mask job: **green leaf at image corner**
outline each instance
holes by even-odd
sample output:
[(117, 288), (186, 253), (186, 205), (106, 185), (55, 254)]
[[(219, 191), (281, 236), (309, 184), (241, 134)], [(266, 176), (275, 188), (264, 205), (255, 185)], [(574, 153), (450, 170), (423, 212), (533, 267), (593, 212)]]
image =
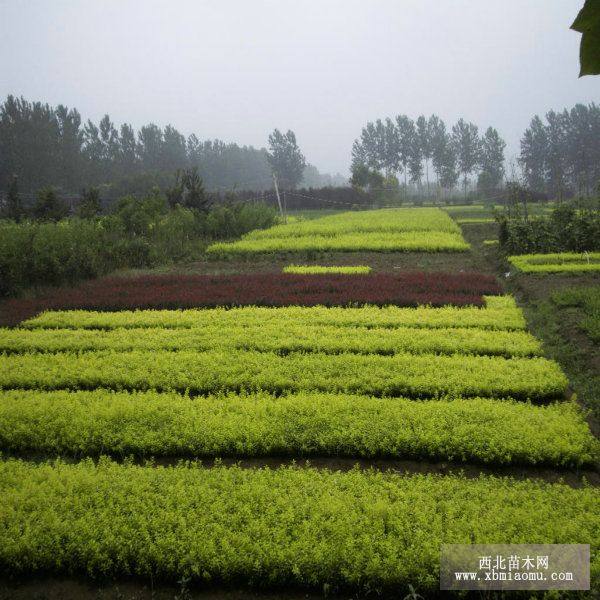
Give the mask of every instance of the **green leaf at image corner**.
[(571, 29), (582, 33), (582, 37), (580, 47), (580, 77), (586, 75), (595, 75), (600, 74), (600, 0), (586, 0), (584, 6), (571, 26)]

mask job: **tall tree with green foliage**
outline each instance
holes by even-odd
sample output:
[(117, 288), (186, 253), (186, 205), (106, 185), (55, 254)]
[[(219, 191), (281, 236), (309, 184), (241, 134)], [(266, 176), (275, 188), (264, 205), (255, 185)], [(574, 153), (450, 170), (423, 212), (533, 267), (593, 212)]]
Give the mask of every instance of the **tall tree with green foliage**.
[(528, 128), (525, 132), (520, 143), (520, 153), (519, 162), (522, 169), (525, 182), (529, 190), (544, 191), (546, 183), (546, 159), (547, 137), (545, 127), (541, 119), (536, 115), (532, 120)]
[(70, 110), (65, 106), (59, 105), (55, 111), (58, 128), (57, 149), (58, 166), (57, 183), (64, 189), (70, 190), (75, 189), (78, 183), (83, 165), (81, 153), (83, 142), (83, 131), (81, 128), (81, 117), (78, 111), (74, 109)]
[(19, 191), (18, 183), (18, 179), (14, 174), (10, 180), (7, 192), (6, 201), (2, 216), (8, 219), (14, 220), (16, 222), (20, 222), (25, 217), (26, 213)]
[(429, 120), (422, 115), (417, 118), (416, 125), (416, 135), (424, 164), (428, 197), (430, 192), (429, 181), (429, 166), (433, 151), (432, 146), (432, 119), (438, 119), (433, 114)]
[(547, 125), (545, 129), (547, 138), (546, 159), (548, 182), (548, 187), (551, 194), (561, 200), (564, 198), (567, 188), (567, 160), (566, 147), (569, 115), (567, 111), (559, 113), (552, 110), (546, 114)]
[(414, 122), (407, 115), (398, 115), (396, 118), (396, 127), (398, 139), (397, 147), (398, 157), (398, 161), (401, 166), (404, 173), (405, 184), (406, 186), (409, 170), (409, 164), (413, 155), (414, 145), (414, 139), (416, 134)]
[(117, 158), (117, 163), (115, 166), (115, 170), (118, 177), (122, 177), (134, 174), (138, 171), (139, 162), (135, 132), (131, 125), (123, 123), (120, 128), (118, 144), (119, 148)]
[(504, 152), (506, 144), (495, 128), (489, 127), (481, 138), (480, 145), (480, 172), (478, 178), (478, 189), (482, 191), (488, 198), (498, 191), (500, 187), (505, 173), (504, 162)]
[(458, 172), (463, 176), (463, 186), (465, 199), (467, 194), (468, 177), (473, 173), (479, 164), (480, 152), (480, 142), (478, 132), (478, 128), (475, 124), (468, 122), (461, 118), (452, 128), (452, 141), (456, 155), (456, 161)]
[(383, 162), (385, 171), (388, 177), (398, 172), (400, 168), (399, 155), (399, 139), (396, 125), (392, 119), (386, 117), (385, 124), (385, 129), (384, 158)]
[(306, 164), (306, 160), (297, 143), (295, 133), (289, 129), (284, 135), (276, 128), (269, 136), (269, 151), (267, 157), (273, 173), (277, 176), (279, 184), (282, 189), (295, 189), (301, 181)]
[(410, 182), (416, 184), (420, 187), (423, 173), (423, 153), (419, 137), (415, 128), (415, 135), (412, 136), (411, 148), (409, 158), (408, 167), (410, 178)]

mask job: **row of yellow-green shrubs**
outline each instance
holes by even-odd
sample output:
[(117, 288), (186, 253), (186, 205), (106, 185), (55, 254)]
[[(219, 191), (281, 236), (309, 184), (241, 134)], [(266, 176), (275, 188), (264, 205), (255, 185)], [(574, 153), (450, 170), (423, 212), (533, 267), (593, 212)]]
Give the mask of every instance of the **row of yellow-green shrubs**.
[(117, 328), (106, 330), (78, 329), (0, 329), (0, 352), (11, 353), (107, 350), (118, 351), (143, 350), (192, 350), (203, 351), (216, 348), (248, 349), (281, 353), (304, 352), (379, 354), (391, 355), (399, 353), (480, 354), (511, 356), (533, 356), (542, 354), (541, 345), (530, 333), (519, 330), (495, 330), (471, 328), (380, 328), (352, 327), (269, 322), (246, 324), (229, 322), (225, 323), (212, 323), (190, 329), (152, 328)]
[(526, 273), (571, 273), (594, 272), (600, 271), (600, 252), (593, 252), (591, 253), (563, 253), (541, 254), (530, 254), (510, 256), (508, 259), (511, 265), (520, 271)]
[(434, 328), (470, 327), (499, 330), (523, 330), (527, 326), (522, 313), (511, 296), (486, 296), (484, 308), (446, 306), (438, 308), (422, 306), (412, 308), (365, 306), (356, 308), (291, 306), (282, 308), (254, 307), (207, 309), (102, 312), (90, 311), (48, 311), (22, 323), (23, 328), (41, 328), (110, 329), (119, 327), (136, 328), (147, 327), (186, 328), (203, 327), (210, 325), (227, 327), (235, 324), (239, 326), (258, 326), (273, 323), (280, 325), (312, 325), (395, 328), (400, 327)]
[(594, 465), (599, 456), (599, 443), (591, 433), (582, 413), (574, 402), (560, 402), (542, 406), (510, 400), (449, 397), (436, 400), (417, 401), (405, 398), (374, 398), (366, 396), (305, 392), (275, 396), (262, 392), (247, 394), (227, 393), (194, 398), (169, 392), (121, 392), (99, 389), (91, 391), (33, 391), (13, 390), (0, 392), (0, 445), (5, 451), (80, 456), (95, 456), (106, 453), (116, 456), (245, 457), (278, 456), (302, 457), (323, 456), (464, 461), (491, 464), (551, 465), (560, 467)]
[(371, 272), (371, 267), (358, 265), (356, 266), (332, 266), (310, 265), (289, 265), (283, 268), (283, 272), (286, 273), (307, 275), (316, 274), (339, 274), (356, 275), (367, 274)]
[(206, 393), (229, 390), (262, 390), (275, 393), (304, 390), (347, 392), (380, 396), (430, 397), (447, 394), (478, 396), (528, 398), (539, 401), (563, 396), (568, 381), (556, 362), (543, 358), (507, 358), (496, 356), (413, 354), (398, 354), (391, 356), (351, 354), (293, 353), (283, 356), (275, 353), (247, 350), (216, 349), (205, 352), (187, 351), (140, 351), (122, 352), (106, 351), (48, 354), (31, 353), (1, 356), (0, 389), (92, 389), (100, 387), (123, 389), (189, 390), (195, 393)]
[(408, 476), (370, 471), (333, 472), (324, 470), (290, 468), (249, 470), (236, 467), (205, 468), (195, 465), (151, 468), (102, 460), (97, 464), (88, 459), (76, 464), (27, 462), (13, 459), (0, 462), (0, 493), (3, 509), (0, 513), (0, 570), (29, 577), (42, 572), (80, 573), (99, 578), (133, 575), (155, 580), (189, 579), (193, 582), (292, 586), (296, 585), (333, 591), (338, 587), (366, 591), (378, 589), (404, 596), (409, 584), (421, 592), (435, 592), (439, 585), (439, 550), (442, 543), (591, 543), (592, 590), (597, 583), (600, 567), (598, 544), (600, 537), (600, 489), (586, 486), (576, 489), (563, 484), (482, 476), (472, 480), (461, 476), (418, 475)]
[(385, 252), (459, 252), (468, 250), (469, 246), (464, 240), (460, 234), (433, 231), (425, 232), (419, 231), (415, 232), (410, 231), (396, 234), (374, 233), (341, 234), (334, 236), (322, 236), (314, 235), (303, 237), (248, 239), (244, 238), (235, 242), (219, 242), (210, 245), (206, 250), (209, 255), (227, 255), (298, 252), (355, 252), (362, 251)]

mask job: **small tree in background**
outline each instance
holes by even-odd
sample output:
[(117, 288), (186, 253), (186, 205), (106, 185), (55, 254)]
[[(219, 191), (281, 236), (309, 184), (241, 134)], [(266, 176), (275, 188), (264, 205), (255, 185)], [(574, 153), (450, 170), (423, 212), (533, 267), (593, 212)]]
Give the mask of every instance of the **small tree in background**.
[(279, 184), (282, 189), (295, 189), (302, 180), (304, 170), (306, 166), (306, 161), (304, 156), (298, 146), (294, 132), (289, 129), (285, 135), (276, 128), (269, 137), (269, 147), (270, 151), (266, 156), (273, 172), (278, 178)]
[(199, 174), (197, 168), (194, 167), (183, 171), (181, 178), (181, 184), (183, 191), (183, 205), (188, 208), (194, 209), (203, 212), (207, 212), (210, 207), (210, 201), (205, 192), (202, 179)]
[(97, 217), (101, 211), (101, 207), (100, 194), (98, 188), (92, 187), (82, 191), (80, 203), (77, 208), (77, 214), (80, 218), (87, 219), (91, 219)]
[(45, 187), (38, 191), (37, 200), (33, 210), (33, 214), (36, 219), (48, 221), (58, 221), (69, 215), (69, 208), (58, 196), (54, 188), (50, 187)]
[(4, 211), (4, 216), (17, 222), (21, 221), (24, 217), (26, 213), (21, 198), (18, 187), (18, 180), (15, 174), (13, 175), (9, 183), (7, 194), (6, 205)]
[(173, 186), (166, 189), (165, 194), (170, 208), (174, 208), (178, 205), (183, 205), (183, 185), (181, 179), (181, 171), (177, 169), (175, 176), (175, 182)]
[(370, 190), (370, 191), (383, 188), (385, 183), (385, 178), (380, 172), (374, 169), (370, 169), (367, 165), (355, 165), (352, 172), (351, 183), (353, 187), (364, 189), (366, 188)]

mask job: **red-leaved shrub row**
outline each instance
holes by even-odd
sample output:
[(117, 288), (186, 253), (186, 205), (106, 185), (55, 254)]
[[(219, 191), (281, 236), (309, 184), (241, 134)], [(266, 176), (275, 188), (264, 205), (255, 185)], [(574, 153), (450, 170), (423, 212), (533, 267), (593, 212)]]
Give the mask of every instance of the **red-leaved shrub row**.
[(269, 273), (234, 275), (150, 275), (131, 277), (107, 277), (87, 282), (71, 288), (60, 288), (36, 298), (8, 300), (3, 307), (3, 323), (16, 322), (44, 310), (75, 309), (104, 310), (179, 308), (251, 305), (265, 306), (311, 305), (358, 305), (363, 304), (413, 306), (424, 304), (436, 306), (447, 305), (483, 305), (483, 294), (500, 294), (501, 289), (493, 277), (477, 273), (441, 273), (404, 272), (396, 274), (376, 274), (352, 276), (340, 274), (308, 275)]

